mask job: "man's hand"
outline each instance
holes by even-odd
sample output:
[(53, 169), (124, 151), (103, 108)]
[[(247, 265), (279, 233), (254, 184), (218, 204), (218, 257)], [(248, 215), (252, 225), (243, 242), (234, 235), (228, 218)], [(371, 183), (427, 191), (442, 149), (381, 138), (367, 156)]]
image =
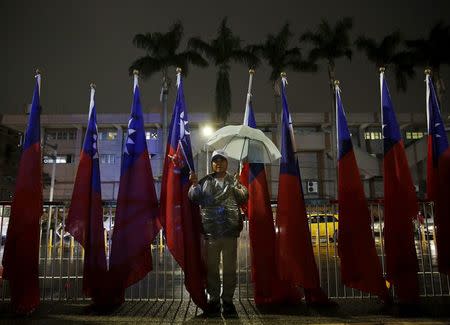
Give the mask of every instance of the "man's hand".
[(191, 181), (192, 185), (194, 185), (194, 186), (198, 184), (198, 178), (195, 172), (190, 172), (189, 180)]
[(238, 186), (241, 185), (240, 182), (240, 175), (237, 173), (235, 173), (234, 176), (234, 186)]

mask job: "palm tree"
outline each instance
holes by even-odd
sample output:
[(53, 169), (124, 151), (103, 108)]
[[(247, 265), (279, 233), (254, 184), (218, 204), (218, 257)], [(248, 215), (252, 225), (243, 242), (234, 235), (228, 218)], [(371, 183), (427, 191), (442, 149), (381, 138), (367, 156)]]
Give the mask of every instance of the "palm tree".
[(198, 37), (194, 37), (189, 40), (188, 47), (205, 54), (207, 58), (214, 62), (218, 69), (216, 85), (215, 103), (216, 107), (216, 117), (225, 124), (231, 110), (231, 94), (229, 76), (231, 62), (247, 63), (251, 61), (257, 61), (253, 54), (241, 48), (241, 39), (233, 34), (232, 30), (227, 25), (227, 18), (224, 18), (220, 24), (217, 34), (217, 38), (213, 39), (209, 43), (204, 41)]
[(350, 17), (346, 17), (336, 23), (334, 27), (330, 26), (329, 22), (322, 20), (317, 29), (316, 32), (308, 31), (303, 34), (300, 38), (300, 42), (309, 42), (314, 46), (309, 55), (311, 60), (315, 61), (323, 58), (327, 63), (330, 86), (334, 94), (335, 66), (335, 60), (344, 56), (351, 61), (352, 55), (351, 42), (349, 33), (353, 26), (353, 19)]
[(414, 40), (407, 40), (406, 43), (407, 47), (412, 51), (414, 59), (417, 65), (427, 68), (431, 68), (433, 72), (433, 78), (435, 83), (439, 101), (442, 101), (445, 90), (445, 85), (440, 73), (440, 67), (444, 64), (450, 64), (450, 26), (442, 24), (444, 22), (438, 22), (430, 31), (427, 39), (423, 38)]
[(336, 132), (335, 127), (335, 95), (334, 90), (335, 72), (336, 60), (345, 56), (349, 60), (351, 60), (352, 56), (351, 42), (349, 34), (353, 26), (353, 19), (349, 17), (345, 17), (334, 25), (336, 26), (331, 26), (327, 21), (323, 19), (315, 32), (309, 31), (305, 32), (300, 38), (300, 42), (312, 43), (313, 47), (309, 55), (310, 60), (314, 61), (321, 59), (326, 61), (327, 65), (332, 104), (331, 123), (331, 137), (333, 145), (331, 147), (331, 152), (334, 163), (336, 166), (335, 139)]
[(142, 34), (138, 34), (134, 36), (133, 41), (134, 46), (145, 51), (145, 55), (133, 61), (129, 69), (130, 74), (136, 69), (140, 71), (140, 75), (145, 79), (150, 77), (156, 73), (162, 72), (161, 97), (161, 101), (163, 105), (163, 139), (162, 143), (166, 142), (167, 124), (167, 102), (168, 94), (171, 83), (169, 76), (169, 68), (181, 67), (183, 75), (187, 75), (189, 71), (189, 63), (201, 67), (205, 67), (209, 64), (201, 55), (196, 52), (191, 50), (179, 51), (180, 44), (183, 37), (184, 28), (179, 20), (170, 27), (168, 32), (164, 33), (157, 32)]
[(363, 36), (358, 37), (355, 43), (357, 50), (364, 51), (369, 61), (375, 63), (376, 67), (379, 68), (383, 67), (388, 68), (392, 66), (395, 72), (397, 88), (402, 91), (406, 91), (407, 87), (407, 79), (412, 79), (415, 75), (411, 52), (401, 51), (398, 50), (402, 43), (402, 39), (400, 34), (398, 31), (390, 34), (383, 38), (379, 44), (376, 40)]
[(294, 71), (313, 72), (317, 71), (317, 65), (312, 61), (304, 60), (299, 47), (289, 47), (293, 34), (290, 29), (289, 23), (286, 23), (276, 35), (269, 34), (263, 44), (255, 47), (257, 52), (265, 59), (272, 70), (269, 79), (272, 83), (274, 92), (276, 98), (280, 96), (280, 73), (290, 69)]
[(308, 72), (313, 72), (317, 71), (317, 65), (310, 61), (303, 59), (300, 48), (298, 47), (290, 47), (291, 40), (294, 35), (291, 31), (289, 23), (285, 23), (279, 32), (275, 35), (269, 34), (263, 44), (250, 46), (249, 50), (256, 54), (261, 55), (267, 62), (271, 69), (271, 71), (269, 79), (272, 84), (274, 91), (275, 109), (277, 124), (277, 128), (280, 109), (280, 73), (288, 70)]

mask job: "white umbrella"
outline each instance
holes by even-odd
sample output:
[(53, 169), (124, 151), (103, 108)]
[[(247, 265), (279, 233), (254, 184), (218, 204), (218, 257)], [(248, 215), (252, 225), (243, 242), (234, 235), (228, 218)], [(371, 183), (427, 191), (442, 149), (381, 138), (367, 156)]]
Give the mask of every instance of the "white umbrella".
[(261, 130), (255, 129), (245, 125), (229, 125), (218, 130), (207, 140), (207, 145), (215, 149), (222, 149), (227, 153), (229, 157), (240, 161), (245, 160), (251, 163), (271, 163), (280, 158), (281, 156), (280, 152), (274, 144)]

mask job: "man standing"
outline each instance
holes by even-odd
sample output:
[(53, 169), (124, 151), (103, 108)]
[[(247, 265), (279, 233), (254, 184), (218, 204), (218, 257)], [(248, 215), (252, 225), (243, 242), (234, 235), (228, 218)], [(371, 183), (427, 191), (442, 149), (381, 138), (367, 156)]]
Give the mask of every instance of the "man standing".
[[(227, 171), (228, 164), (226, 151), (217, 150), (212, 153), (211, 162), (213, 173), (206, 176), (199, 181), (195, 173), (191, 173), (190, 178), (192, 184), (188, 193), (190, 200), (200, 205), (203, 229), (205, 237), (207, 272), (207, 291), (209, 295), (209, 299), (207, 312), (211, 314), (220, 313), (220, 297), (222, 298), (223, 314), (232, 314), (236, 313), (233, 301), (233, 297), (237, 280), (236, 272), (237, 256), (237, 239), (242, 229), (242, 221), (239, 206), (248, 200), (248, 190), (238, 182), (238, 178), (230, 175)], [(219, 267), (221, 253), (223, 264), (223, 290), (220, 296), (221, 283)]]

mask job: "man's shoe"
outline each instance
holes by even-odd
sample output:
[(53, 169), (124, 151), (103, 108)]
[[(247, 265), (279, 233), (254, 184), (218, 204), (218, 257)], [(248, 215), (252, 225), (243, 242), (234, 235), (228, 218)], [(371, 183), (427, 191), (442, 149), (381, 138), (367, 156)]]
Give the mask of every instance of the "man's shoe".
[(228, 316), (237, 316), (237, 312), (235, 307), (233, 303), (234, 302), (227, 302), (223, 301), (223, 315)]
[(206, 315), (211, 316), (219, 315), (221, 310), (220, 302), (218, 301), (209, 301), (207, 305), (207, 307), (205, 311)]

